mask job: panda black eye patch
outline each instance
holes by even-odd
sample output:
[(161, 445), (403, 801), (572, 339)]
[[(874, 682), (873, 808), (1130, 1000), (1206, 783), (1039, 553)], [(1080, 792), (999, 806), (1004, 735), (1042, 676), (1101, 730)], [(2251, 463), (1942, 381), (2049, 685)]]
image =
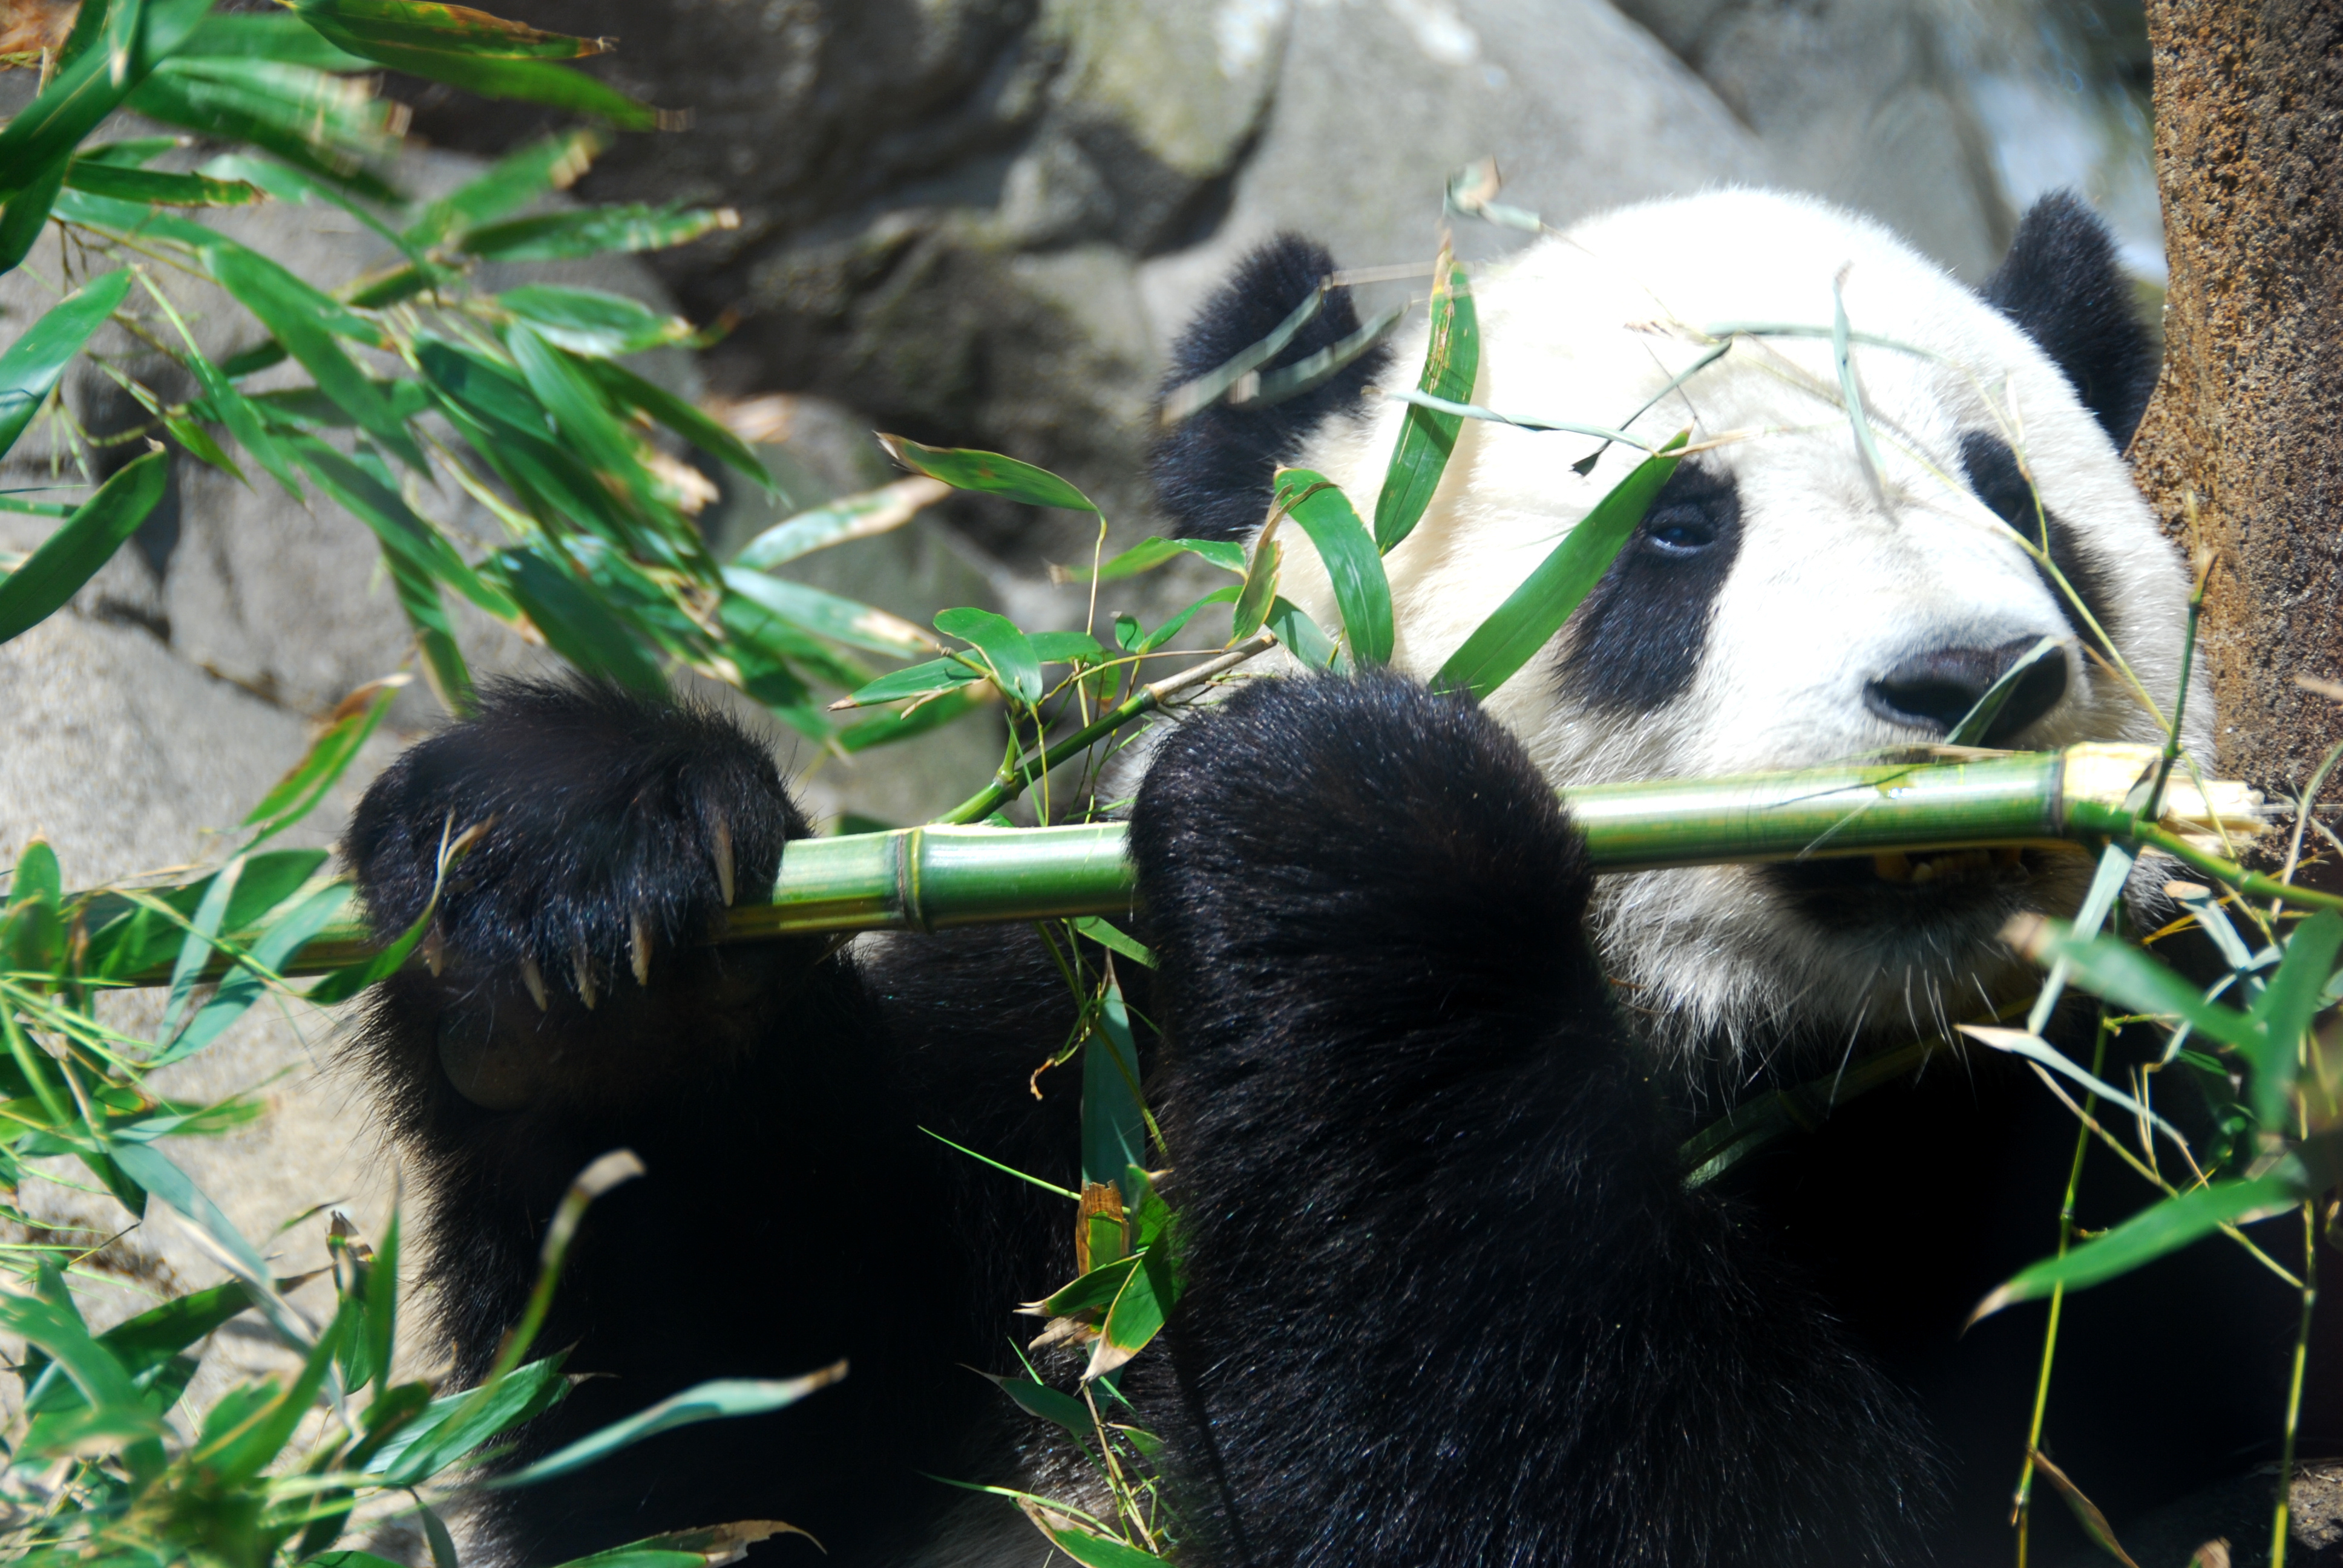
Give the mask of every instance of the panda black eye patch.
[(1681, 465), (1654, 498), (1644, 520), (1567, 626), (1559, 674), (1564, 689), (1594, 706), (1615, 709), (1648, 709), (1681, 695), (1689, 686), (1703, 658), (1715, 601), (1737, 558), (1742, 538), (1738, 488), (1729, 473), (1688, 461)]
[[(1974, 429), (1962, 435), (1960, 453), (1964, 474), (1977, 498), (2023, 537), (2042, 548), (2100, 627), (2110, 628), (2107, 581), (2096, 559), (2079, 548), (2071, 531), (2052, 509), (2037, 506), (2036, 496), (2010, 447), (1990, 432)], [(2111, 652), (2104, 638), (2093, 635), (2087, 621), (2052, 576), (2037, 559), (2035, 568), (2074, 631), (2104, 652)]]

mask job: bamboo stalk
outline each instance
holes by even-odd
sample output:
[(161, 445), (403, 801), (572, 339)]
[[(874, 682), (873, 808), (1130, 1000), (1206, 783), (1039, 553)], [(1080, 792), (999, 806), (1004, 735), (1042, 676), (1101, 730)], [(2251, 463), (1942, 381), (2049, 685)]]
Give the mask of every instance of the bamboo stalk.
[[(2209, 783), (2211, 799), (2174, 780), (2157, 824), (2136, 823), (2129, 808), (2154, 779), (2159, 754), (2153, 747), (2088, 744), (2056, 752), (1980, 755), (1956, 760), (1859, 764), (1731, 778), (1588, 786), (1562, 791), (1598, 872), (1946, 850), (1990, 846), (2083, 846), (2112, 836), (2147, 839), (2197, 862), (2217, 851), (2220, 831), (2250, 836), (2262, 829), (2258, 796), (2236, 783)], [(1121, 821), (1021, 829), (943, 824), (789, 843), (769, 900), (735, 907), (721, 941), (749, 941), (794, 935), (898, 930), (929, 932), (981, 923), (1131, 912), (1134, 884)], [(306, 975), (348, 966), (370, 950), (365, 929), (352, 920), (331, 925), (298, 952), (283, 972)], [(128, 978), (135, 986), (167, 983), (167, 966)]]

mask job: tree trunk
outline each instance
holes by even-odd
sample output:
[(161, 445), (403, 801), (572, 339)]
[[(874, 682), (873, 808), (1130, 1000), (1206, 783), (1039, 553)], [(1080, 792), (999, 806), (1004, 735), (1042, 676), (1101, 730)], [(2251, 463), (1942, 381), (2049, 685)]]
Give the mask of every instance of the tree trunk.
[(2155, 63), (2155, 145), (2170, 270), (2162, 378), (2131, 449), (2139, 484), (2176, 538), (2184, 531), (2185, 497), (2197, 495), (2205, 541), (2221, 558), (2207, 598), (2201, 642), (2219, 707), (2219, 772), (2291, 795), (2304, 786), (2328, 747), (2343, 735), (2343, 705), (2297, 687), (2296, 676), (2343, 679), (2343, 5), (2335, 0), (2148, 0)]

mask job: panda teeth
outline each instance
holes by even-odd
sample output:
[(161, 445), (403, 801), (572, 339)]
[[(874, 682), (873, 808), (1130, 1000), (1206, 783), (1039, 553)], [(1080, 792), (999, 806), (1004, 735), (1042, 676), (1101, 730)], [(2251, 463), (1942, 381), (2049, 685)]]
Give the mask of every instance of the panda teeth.
[(1881, 879), (1904, 884), (1922, 884), (1984, 870), (1994, 865), (2019, 865), (2021, 851), (2013, 847), (1956, 850), (1915, 856), (1895, 851), (1874, 855), (1875, 872)]

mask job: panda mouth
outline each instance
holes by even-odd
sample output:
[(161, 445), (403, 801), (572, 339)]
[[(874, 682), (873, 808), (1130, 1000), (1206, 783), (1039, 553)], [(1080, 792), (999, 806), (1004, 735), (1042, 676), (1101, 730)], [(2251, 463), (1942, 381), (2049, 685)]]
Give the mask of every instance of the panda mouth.
[(1909, 885), (1916, 885), (1991, 875), (1997, 869), (2024, 867), (2026, 851), (2015, 845), (1914, 854), (1900, 852), (1884, 853), (1872, 857), (1872, 871), (1880, 881)]
[(1818, 928), (1875, 938), (1892, 930), (1985, 922), (1991, 928), (2026, 900), (2036, 877), (2050, 869), (2043, 850), (2014, 847), (1979, 847), (1926, 853), (1889, 853), (1868, 857), (1776, 863), (1762, 869), (1764, 877), (1790, 906)]

